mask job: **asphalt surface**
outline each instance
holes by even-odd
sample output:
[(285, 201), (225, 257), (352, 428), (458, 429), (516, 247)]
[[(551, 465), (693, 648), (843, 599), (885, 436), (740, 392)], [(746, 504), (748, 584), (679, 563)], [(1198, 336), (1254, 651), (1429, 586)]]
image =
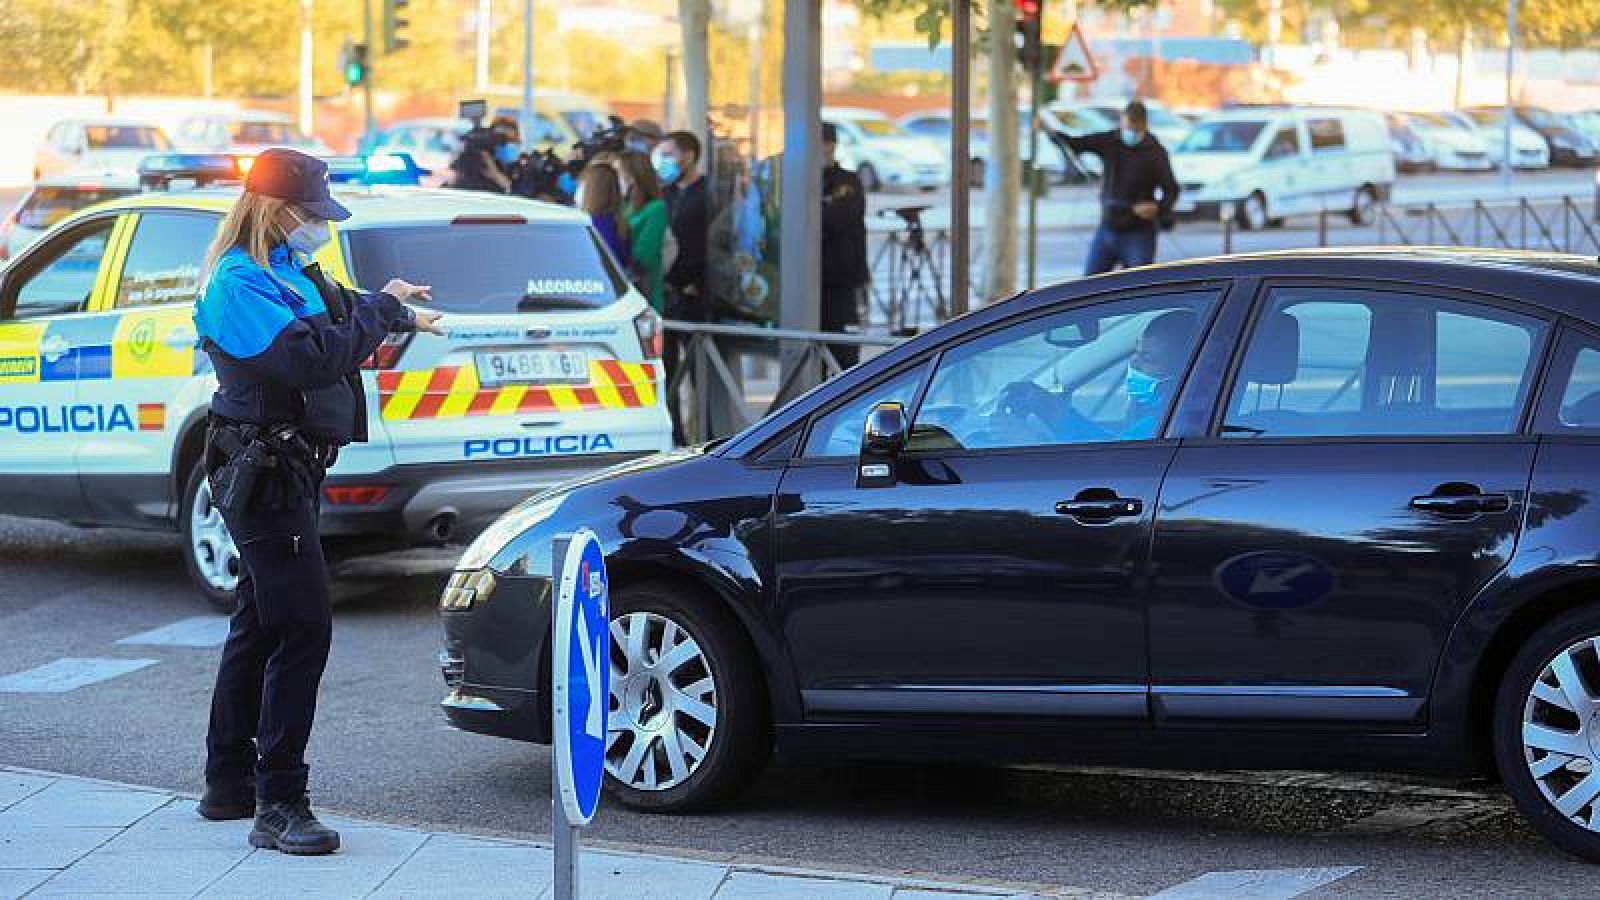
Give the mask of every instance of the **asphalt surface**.
[[(1243, 773), (1219, 774), (831, 763), (779, 760), (736, 806), (714, 814), (672, 818), (604, 808), (590, 833), (597, 842), (856, 870), (890, 869), (1047, 888), (1077, 887), (1131, 894), (1149, 894), (1212, 871), (1359, 865), (1359, 870), (1312, 893), (1316, 896), (1593, 897), (1600, 874), (1552, 848), (1522, 825), (1500, 792), (1478, 786), (1414, 780)], [(114, 643), (138, 632), (209, 613), (186, 583), (173, 535), (94, 531), (0, 517), (0, 677), (65, 658), (154, 659), (143, 669), (62, 694), (0, 693), (0, 763), (199, 792), (209, 688), (218, 656), (216, 647), (150, 647)], [(550, 769), (547, 749), (451, 731), (435, 708), (443, 689), (437, 670), (436, 578), (409, 578), (382, 584), (341, 607), (311, 750), (314, 798), (329, 809), (405, 824), (535, 838), (548, 834)]]

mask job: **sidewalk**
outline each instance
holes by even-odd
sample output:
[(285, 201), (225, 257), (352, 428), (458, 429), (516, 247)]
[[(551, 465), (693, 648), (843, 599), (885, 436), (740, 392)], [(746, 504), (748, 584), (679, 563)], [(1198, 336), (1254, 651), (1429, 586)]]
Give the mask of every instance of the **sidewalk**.
[[(247, 847), (248, 821), (212, 823), (198, 817), (195, 799), (156, 790), (0, 766), (0, 897), (246, 897), (411, 898), (550, 897), (553, 853), (547, 845), (400, 828), (328, 815), (323, 820), (340, 831), (344, 848), (331, 857), (297, 858)], [(582, 898), (814, 898), (846, 900), (970, 900), (1032, 896), (962, 884), (683, 859), (648, 854), (585, 850), (579, 875)], [(1051, 890), (1052, 896), (1089, 894)]]

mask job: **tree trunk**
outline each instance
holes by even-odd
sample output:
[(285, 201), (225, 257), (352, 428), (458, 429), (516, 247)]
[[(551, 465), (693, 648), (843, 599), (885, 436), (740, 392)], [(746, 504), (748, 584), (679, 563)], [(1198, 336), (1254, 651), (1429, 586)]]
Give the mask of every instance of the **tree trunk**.
[(1463, 107), (1465, 81), (1468, 62), (1471, 51), (1471, 29), (1470, 25), (1463, 23), (1459, 30), (1457, 50), (1457, 66), (1455, 75), (1453, 95), (1453, 108), (1459, 109)]
[[(986, 301), (1011, 296), (1016, 290), (1020, 164), (1018, 141), (1018, 99), (1016, 87), (1015, 4), (1004, 2), (989, 2), (990, 54), (988, 136), (989, 153), (984, 165), (985, 221), (982, 295)], [(968, 166), (957, 160), (953, 177), (967, 177)]]
[(686, 118), (684, 129), (693, 132), (700, 138), (703, 147), (709, 149), (708, 121), (709, 105), (709, 25), (711, 9), (710, 0), (679, 0), (679, 15), (681, 32)]

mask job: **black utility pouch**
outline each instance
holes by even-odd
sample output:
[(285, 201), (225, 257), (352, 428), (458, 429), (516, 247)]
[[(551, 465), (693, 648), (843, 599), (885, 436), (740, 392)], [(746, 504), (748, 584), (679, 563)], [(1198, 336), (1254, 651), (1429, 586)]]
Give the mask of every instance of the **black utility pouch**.
[(256, 488), (263, 475), (276, 468), (276, 461), (264, 445), (253, 440), (211, 474), (210, 481), (213, 505), (225, 514), (235, 514), (245, 509), (251, 502), (256, 492)]

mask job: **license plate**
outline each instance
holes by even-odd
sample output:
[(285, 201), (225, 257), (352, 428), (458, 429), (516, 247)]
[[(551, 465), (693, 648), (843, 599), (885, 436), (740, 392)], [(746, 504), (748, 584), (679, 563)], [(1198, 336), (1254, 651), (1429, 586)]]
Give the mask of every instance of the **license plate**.
[(525, 383), (586, 383), (589, 378), (587, 357), (584, 353), (573, 351), (500, 351), (475, 353), (475, 362), (479, 383), (486, 385)]

